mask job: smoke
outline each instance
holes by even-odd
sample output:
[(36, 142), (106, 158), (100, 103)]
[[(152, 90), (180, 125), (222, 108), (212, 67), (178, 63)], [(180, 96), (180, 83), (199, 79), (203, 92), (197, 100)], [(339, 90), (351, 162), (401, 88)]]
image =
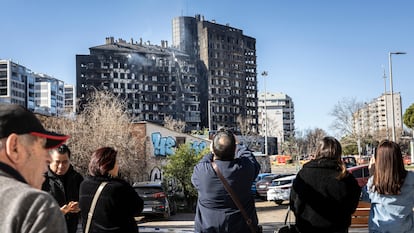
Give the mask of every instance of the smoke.
[(128, 59), (128, 63), (134, 65), (139, 66), (137, 67), (150, 66), (152, 65), (150, 60), (146, 57), (142, 55), (133, 53), (135, 54), (129, 54), (126, 56)]

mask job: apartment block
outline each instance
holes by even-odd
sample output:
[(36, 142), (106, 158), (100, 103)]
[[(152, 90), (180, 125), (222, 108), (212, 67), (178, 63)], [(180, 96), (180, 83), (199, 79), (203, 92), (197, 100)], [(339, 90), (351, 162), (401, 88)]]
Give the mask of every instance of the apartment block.
[(31, 70), (21, 65), (10, 60), (0, 60), (0, 102), (18, 104), (26, 107), (33, 111), (35, 108), (35, 79)]
[(200, 102), (199, 79), (197, 63), (186, 54), (174, 48), (169, 48), (167, 41), (162, 41), (161, 45), (151, 45), (150, 42), (117, 40), (112, 37), (108, 37), (105, 44), (90, 48), (90, 55), (76, 55), (76, 61), (77, 89), (76, 93), (81, 109), (89, 93), (95, 90), (109, 90), (126, 102), (129, 115), (136, 121), (148, 121), (163, 124), (165, 118), (169, 116), (187, 123), (187, 130), (194, 130), (201, 129), (200, 123)]
[(76, 112), (76, 94), (74, 85), (66, 84), (64, 86), (64, 112), (69, 116), (73, 116)]
[[(259, 93), (258, 103), (259, 121), (260, 130), (259, 131), (261, 135), (266, 135), (266, 129), (267, 131), (267, 136), (274, 137), (278, 138), (278, 142), (282, 143), (290, 137), (294, 136), (295, 127), (294, 126), (295, 121), (294, 112), (294, 104), (291, 97), (283, 93), (271, 93), (267, 92), (265, 93)], [(267, 122), (267, 128), (266, 125), (266, 120)]]
[(194, 57), (200, 60), (205, 70), (206, 86), (200, 98), (202, 102), (202, 121), (204, 126), (211, 127), (212, 132), (222, 127), (231, 128), (237, 131), (241, 128), (237, 122), (237, 117), (240, 116), (249, 121), (249, 131), (257, 132), (258, 123), (257, 100), (256, 45), (256, 39), (245, 35), (242, 30), (230, 26), (229, 24), (223, 25), (216, 23), (215, 20), (210, 21), (204, 20), (204, 16), (196, 15), (195, 17), (181, 16), (173, 19), (173, 46), (182, 50)]
[(393, 99), (394, 105), (391, 105), (391, 93), (385, 93), (379, 97), (374, 99), (370, 102), (364, 104), (364, 106), (354, 113), (353, 118), (354, 126), (354, 132), (359, 135), (372, 135), (379, 136), (383, 138), (391, 138), (392, 126), (392, 117), (394, 112), (394, 120), (396, 132), (401, 135), (403, 128), (403, 124), (401, 102), (401, 97), (400, 93), (393, 93)]
[(63, 86), (63, 81), (59, 80), (48, 75), (34, 72), (24, 66), (9, 60), (0, 60), (0, 102), (18, 104), (24, 106), (34, 112), (46, 115), (51, 115), (55, 116), (60, 114), (63, 110), (64, 101), (63, 100), (64, 93)]
[(257, 131), (257, 91), (255, 39), (244, 35), (242, 30), (212, 22), (206, 21), (198, 15), (194, 17), (178, 17), (173, 19), (173, 41), (172, 46), (168, 46), (168, 42), (163, 40), (160, 45), (153, 45), (150, 41), (116, 40), (112, 37), (107, 37), (104, 45), (90, 47), (90, 55), (76, 55), (77, 96), (81, 109), (87, 98), (88, 94), (96, 90), (109, 90), (127, 102), (127, 108), (132, 118), (137, 121), (147, 121), (162, 124), (167, 116), (186, 122), (186, 131), (203, 129), (211, 126), (211, 131), (223, 127), (238, 130), (237, 116), (249, 119), (251, 131)]

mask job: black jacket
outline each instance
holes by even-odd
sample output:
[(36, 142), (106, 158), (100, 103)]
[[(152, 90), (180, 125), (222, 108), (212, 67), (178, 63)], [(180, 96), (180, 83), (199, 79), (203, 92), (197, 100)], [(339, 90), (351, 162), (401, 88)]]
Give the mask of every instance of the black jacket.
[[(49, 192), (57, 201), (60, 207), (72, 201), (79, 201), (79, 187), (84, 178), (80, 174), (73, 169), (71, 164), (68, 171), (64, 176), (59, 176), (52, 172), (49, 168), (45, 175), (45, 181), (42, 186), (42, 190)], [(65, 217), (69, 233), (75, 233), (77, 229), (78, 220), (80, 216), (79, 213), (66, 213)]]
[(316, 159), (306, 163), (297, 175), (291, 190), (290, 203), (291, 208), (295, 214), (296, 218), (296, 225), (301, 233), (312, 232), (327, 232), (331, 233), (338, 232), (346, 232), (351, 222), (351, 215), (355, 210), (359, 201), (361, 189), (353, 175), (348, 173), (345, 177), (339, 180), (337, 177), (340, 173), (340, 168), (336, 161), (327, 159)]
[(90, 227), (89, 233), (105, 232), (109, 233), (135, 233), (139, 231), (134, 217), (139, 215), (142, 211), (143, 207), (143, 201), (129, 183), (119, 178), (99, 177), (95, 177), (87, 176), (80, 186), (80, 207), (82, 210), (82, 226), (84, 231), (85, 229), (89, 210), (94, 196), (100, 184), (105, 181), (109, 182), (102, 191), (96, 204), (96, 205)]

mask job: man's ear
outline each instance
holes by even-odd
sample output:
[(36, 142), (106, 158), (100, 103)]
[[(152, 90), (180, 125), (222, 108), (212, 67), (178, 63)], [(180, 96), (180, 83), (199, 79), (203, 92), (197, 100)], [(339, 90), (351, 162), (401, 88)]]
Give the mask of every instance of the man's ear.
[(6, 141), (6, 154), (9, 159), (12, 163), (16, 163), (20, 159), (19, 152), (20, 148), (19, 147), (19, 139), (17, 134), (11, 133), (13, 134), (9, 135)]

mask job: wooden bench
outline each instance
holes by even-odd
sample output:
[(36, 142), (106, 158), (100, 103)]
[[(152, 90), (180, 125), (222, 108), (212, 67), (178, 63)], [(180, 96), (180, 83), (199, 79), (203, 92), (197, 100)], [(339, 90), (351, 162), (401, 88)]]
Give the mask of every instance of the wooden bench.
[(355, 212), (352, 215), (351, 224), (350, 228), (368, 228), (368, 223), (370, 212), (371, 203), (367, 202), (360, 201)]

